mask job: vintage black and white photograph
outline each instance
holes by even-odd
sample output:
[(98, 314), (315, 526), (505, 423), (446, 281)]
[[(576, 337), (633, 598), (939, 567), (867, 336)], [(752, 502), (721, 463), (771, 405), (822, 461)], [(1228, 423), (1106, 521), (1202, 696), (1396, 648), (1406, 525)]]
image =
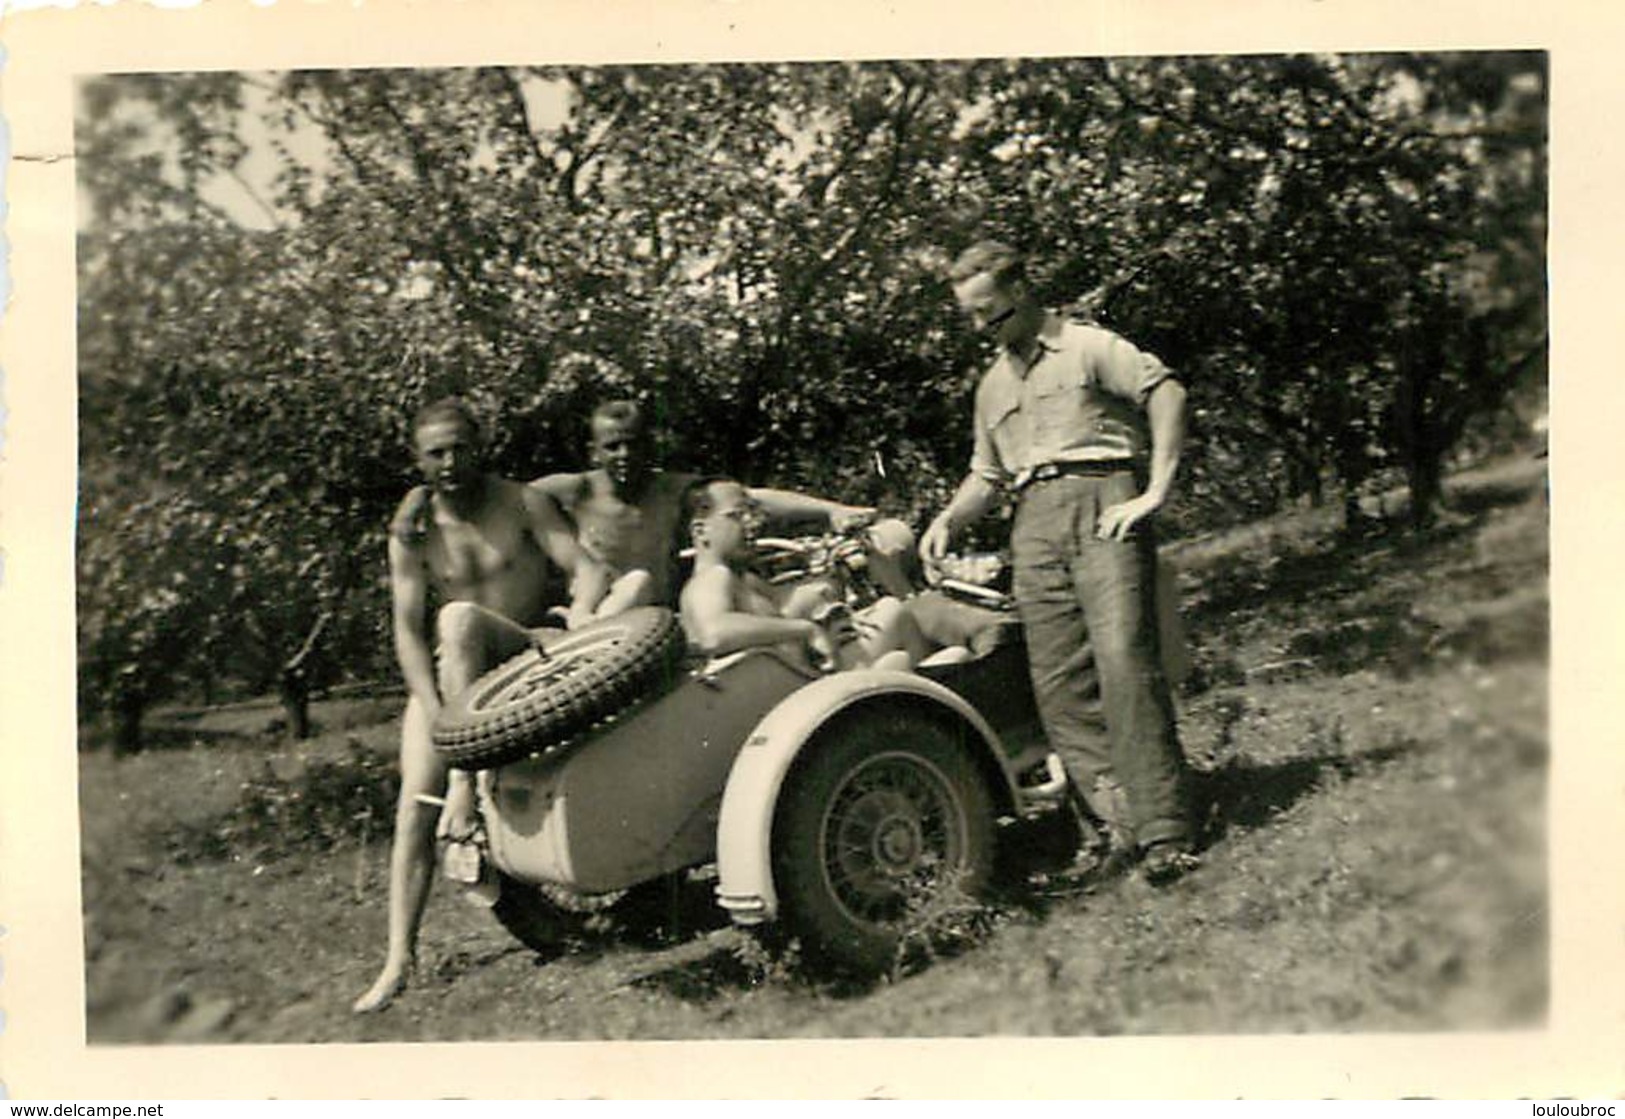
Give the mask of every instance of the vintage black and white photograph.
[(93, 72), (74, 81), (79, 509), (76, 538), (79, 833), (87, 1044), (1443, 1033), (1542, 1029), (1548, 1020), (1548, 53), (1498, 50)]

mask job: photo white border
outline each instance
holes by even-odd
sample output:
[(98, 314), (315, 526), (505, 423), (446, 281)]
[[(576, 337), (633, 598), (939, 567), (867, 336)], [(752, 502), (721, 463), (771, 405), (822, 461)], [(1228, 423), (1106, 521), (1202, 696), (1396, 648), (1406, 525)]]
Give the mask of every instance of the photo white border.
[[(339, 2), (212, 0), (180, 10), (124, 2), (11, 13), (0, 27), (7, 54), (0, 90), (13, 156), (6, 173), (11, 300), (0, 323), (0, 387), (8, 413), (0, 456), (0, 947), (0, 1078), (12, 1099), (767, 1097), (1356, 1098), (1617, 1096), (1625, 1086), (1625, 754), (1612, 699), (1620, 692), (1622, 483), (1615, 389), (1623, 221), (1609, 202), (1621, 185), (1623, 11), (1606, 0), (1563, 0), (1544, 6), (1440, 0), (1175, 0), (967, 3), (740, 0), (461, 0)], [(73, 76), (106, 71), (468, 65), (498, 63), (1300, 52), (1327, 50), (1547, 49), (1552, 55), (1553, 756), (1550, 810), (1553, 987), (1547, 1028), (1513, 1033), (1125, 1038), (370, 1045), (87, 1047), (78, 858), (73, 555), (75, 461)]]

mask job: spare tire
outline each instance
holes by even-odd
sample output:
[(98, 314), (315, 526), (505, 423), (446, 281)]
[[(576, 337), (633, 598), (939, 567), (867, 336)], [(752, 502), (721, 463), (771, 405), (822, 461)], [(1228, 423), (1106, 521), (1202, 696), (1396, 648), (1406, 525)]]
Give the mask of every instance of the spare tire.
[(669, 687), (684, 651), (684, 638), (673, 611), (659, 607), (640, 607), (549, 640), (547, 647), (526, 650), (485, 675), (443, 705), (431, 733), (436, 750), (453, 768), (488, 769), (558, 746), (632, 703)]

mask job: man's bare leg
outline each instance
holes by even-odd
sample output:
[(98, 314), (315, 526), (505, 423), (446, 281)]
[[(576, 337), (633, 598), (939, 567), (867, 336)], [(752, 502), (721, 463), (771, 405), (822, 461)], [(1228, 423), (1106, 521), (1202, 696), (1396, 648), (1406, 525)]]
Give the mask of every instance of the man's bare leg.
[[(895, 652), (901, 652), (908, 657), (907, 665), (916, 664), (931, 652), (931, 646), (905, 604), (894, 597), (885, 597), (859, 613), (855, 619), (859, 635), (859, 644), (863, 654), (871, 664)], [(886, 667), (899, 666), (899, 658), (890, 657)]]
[(865, 530), (865, 553), (870, 581), (887, 593), (901, 600), (906, 599), (924, 584), (923, 573), (918, 571), (917, 540), (907, 524), (894, 518), (875, 523)]
[[(445, 699), (459, 694), (486, 672), (532, 645), (532, 632), (503, 615), (472, 603), (454, 602), (443, 606), (437, 617), (437, 630), (440, 646), (438, 677), (441, 694)], [(471, 835), (477, 821), (474, 782), (471, 774), (453, 770), (447, 784), (446, 798), (437, 833), (459, 839)]]
[(881, 670), (900, 671), (909, 671), (913, 669), (916, 662), (908, 653), (902, 650), (894, 650), (878, 656), (868, 667)]
[[(385, 964), (374, 984), (352, 1006), (358, 1014), (385, 1008), (405, 987), (415, 956), (417, 937), (434, 872), (436, 824), (440, 820), (440, 830), (460, 837), (472, 829), (475, 815), (472, 782), (462, 773), (448, 784), (448, 769), (433, 749), (429, 723), (419, 701), (410, 699), (403, 722), (401, 756), (402, 779), (391, 854), (389, 910), (389, 937)], [(452, 603), (441, 609), (438, 624), (441, 654), (438, 672), (441, 696), (451, 696), (467, 687), (484, 671), (529, 645), (530, 636), (527, 630), (501, 615), (468, 603)], [(448, 800), (444, 812), (417, 799), (420, 794)]]
[(637, 606), (654, 604), (655, 599), (653, 579), (648, 571), (639, 568), (628, 572), (614, 581), (608, 593), (594, 611), (594, 619), (606, 619)]
[(388, 943), (385, 963), (374, 984), (353, 1003), (353, 1012), (364, 1013), (383, 1009), (405, 986), (414, 960), (417, 934), (427, 900), (434, 860), (433, 839), (437, 809), (417, 801), (419, 793), (439, 797), (445, 789), (446, 770), (433, 752), (428, 721), (416, 697), (409, 699), (403, 720), (401, 751), (401, 781), (390, 860), (388, 927)]

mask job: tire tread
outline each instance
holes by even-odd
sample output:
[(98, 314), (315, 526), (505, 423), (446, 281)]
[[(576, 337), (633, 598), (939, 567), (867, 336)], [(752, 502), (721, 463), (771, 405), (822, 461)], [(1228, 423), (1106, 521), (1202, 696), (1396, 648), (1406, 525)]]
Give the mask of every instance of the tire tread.
[(495, 679), (513, 672), (519, 661), (543, 662), (529, 649), (480, 677), (470, 688), (447, 703), (431, 733), (437, 753), (456, 769), (488, 769), (549, 749), (556, 749), (603, 720), (615, 717), (669, 678), (684, 652), (684, 638), (676, 617), (669, 609), (644, 607), (599, 624), (626, 630), (624, 642), (590, 652), (592, 659), (564, 677), (498, 711), (473, 711), (470, 701)]

